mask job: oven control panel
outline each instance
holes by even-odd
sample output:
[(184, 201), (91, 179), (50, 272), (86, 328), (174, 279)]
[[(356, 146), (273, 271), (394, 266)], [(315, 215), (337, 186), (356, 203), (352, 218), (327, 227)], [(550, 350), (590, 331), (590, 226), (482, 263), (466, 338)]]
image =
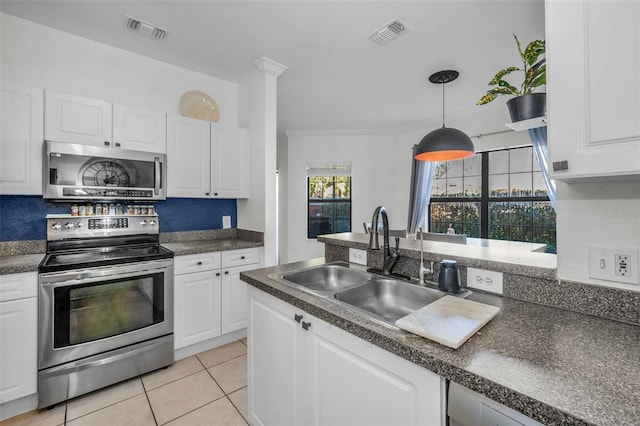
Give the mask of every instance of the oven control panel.
[(157, 215), (132, 215), (110, 216), (95, 216), (47, 215), (47, 240), (52, 241), (75, 238), (87, 238), (109, 236), (148, 234), (159, 234), (159, 221)]

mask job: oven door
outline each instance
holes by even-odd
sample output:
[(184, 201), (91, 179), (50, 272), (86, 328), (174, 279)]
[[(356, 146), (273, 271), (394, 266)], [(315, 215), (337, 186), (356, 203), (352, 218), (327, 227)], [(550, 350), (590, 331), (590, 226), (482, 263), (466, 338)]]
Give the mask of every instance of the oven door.
[(40, 274), (39, 321), (39, 369), (46, 368), (173, 333), (173, 258), (131, 264)]

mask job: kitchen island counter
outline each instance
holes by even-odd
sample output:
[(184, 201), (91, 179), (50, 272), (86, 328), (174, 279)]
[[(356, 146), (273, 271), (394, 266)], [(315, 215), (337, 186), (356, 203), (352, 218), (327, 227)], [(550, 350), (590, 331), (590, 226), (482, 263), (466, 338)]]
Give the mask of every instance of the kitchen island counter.
[(474, 291), (469, 299), (500, 307), (500, 313), (458, 349), (454, 350), (405, 331), (384, 326), (333, 302), (283, 284), (268, 275), (324, 263), (323, 258), (245, 272), (240, 275), (243, 281), (354, 335), (522, 413), (544, 424), (597, 424), (601, 425), (640, 424), (640, 362), (640, 326)]

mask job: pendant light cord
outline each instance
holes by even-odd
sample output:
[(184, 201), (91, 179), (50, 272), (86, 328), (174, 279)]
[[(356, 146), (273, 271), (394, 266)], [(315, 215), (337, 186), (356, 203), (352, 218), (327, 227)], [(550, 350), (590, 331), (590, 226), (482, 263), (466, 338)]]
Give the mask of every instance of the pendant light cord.
[(443, 82), (442, 85), (442, 92), (443, 90), (442, 99), (442, 127), (445, 128), (445, 87), (444, 87), (446, 83)]

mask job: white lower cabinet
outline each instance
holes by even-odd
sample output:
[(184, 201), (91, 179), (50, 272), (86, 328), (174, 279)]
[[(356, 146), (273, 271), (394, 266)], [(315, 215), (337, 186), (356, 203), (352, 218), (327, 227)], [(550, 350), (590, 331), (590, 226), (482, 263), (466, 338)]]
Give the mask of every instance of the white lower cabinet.
[(4, 403), (37, 393), (37, 292), (37, 272), (6, 275), (0, 276), (0, 335), (2, 339), (0, 347), (0, 403)]
[(180, 308), (175, 310), (174, 319), (174, 348), (178, 349), (189, 345), (220, 336), (221, 332), (221, 319), (219, 309), (221, 302), (220, 291), (221, 283), (220, 270), (215, 271), (208, 271), (176, 276), (174, 281), (175, 297), (175, 305)]
[(179, 349), (204, 342), (246, 327), (248, 298), (246, 284), (239, 279), (240, 272), (257, 268), (260, 262), (260, 248), (243, 249), (181, 256), (175, 258), (174, 301), (174, 348)]
[(321, 425), (371, 425), (408, 424), (439, 425), (443, 423), (443, 381), (439, 376), (348, 333), (255, 288), (249, 287), (250, 319), (248, 330), (249, 418), (254, 425), (298, 424)]

